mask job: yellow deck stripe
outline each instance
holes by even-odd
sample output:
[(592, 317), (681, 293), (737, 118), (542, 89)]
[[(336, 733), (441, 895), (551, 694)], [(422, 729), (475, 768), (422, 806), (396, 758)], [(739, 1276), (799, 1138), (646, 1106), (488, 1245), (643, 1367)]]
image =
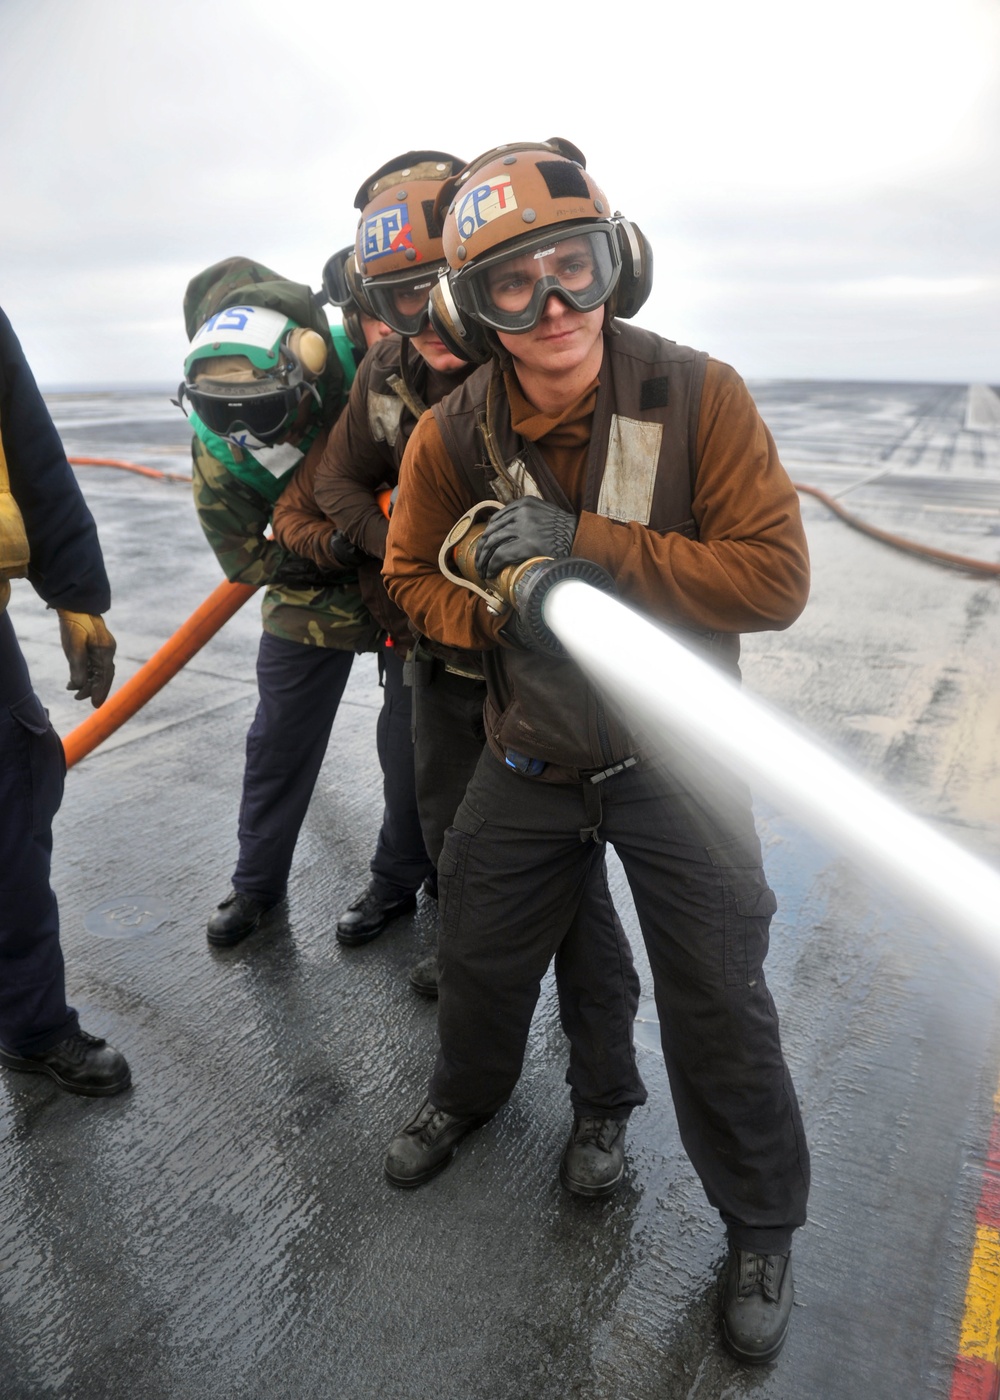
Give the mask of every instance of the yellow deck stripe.
[(996, 1365), (1000, 1356), (1000, 1231), (992, 1227), (979, 1225), (976, 1230), (976, 1239), (970, 1268), (959, 1347), (959, 1354), (967, 1358), (983, 1360)]

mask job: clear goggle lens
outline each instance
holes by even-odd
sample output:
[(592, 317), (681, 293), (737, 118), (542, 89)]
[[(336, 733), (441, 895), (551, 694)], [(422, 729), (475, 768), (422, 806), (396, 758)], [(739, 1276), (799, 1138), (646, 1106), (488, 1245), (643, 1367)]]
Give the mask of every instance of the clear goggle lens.
[(417, 335), (426, 327), (428, 319), (428, 304), (431, 290), (437, 281), (438, 263), (430, 263), (413, 272), (366, 279), (363, 284), (364, 293), (377, 317), (400, 335), (411, 337)]
[(514, 254), (480, 260), (453, 280), (456, 299), (481, 323), (498, 331), (514, 333), (529, 331), (538, 324), (549, 296), (555, 294), (576, 311), (588, 312), (604, 304), (617, 283), (621, 270), (621, 256), (613, 227), (609, 224), (582, 229), (548, 230)]

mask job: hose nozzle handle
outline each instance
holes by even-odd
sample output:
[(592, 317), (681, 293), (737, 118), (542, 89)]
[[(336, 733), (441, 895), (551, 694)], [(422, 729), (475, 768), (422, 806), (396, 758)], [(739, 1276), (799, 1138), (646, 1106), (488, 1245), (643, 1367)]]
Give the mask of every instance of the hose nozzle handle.
[(565, 649), (544, 622), (544, 603), (546, 595), (556, 583), (571, 579), (588, 583), (604, 592), (615, 593), (614, 582), (601, 566), (587, 559), (571, 556), (559, 559), (537, 557), (506, 567), (494, 578), (484, 581), (475, 568), (476, 547), (487, 522), (482, 517), (504, 508), (504, 502), (487, 500), (478, 503), (465, 512), (448, 533), (439, 552), (439, 568), (450, 581), (477, 594), (495, 615), (511, 607), (517, 612), (521, 631), (530, 646), (552, 657), (566, 656)]

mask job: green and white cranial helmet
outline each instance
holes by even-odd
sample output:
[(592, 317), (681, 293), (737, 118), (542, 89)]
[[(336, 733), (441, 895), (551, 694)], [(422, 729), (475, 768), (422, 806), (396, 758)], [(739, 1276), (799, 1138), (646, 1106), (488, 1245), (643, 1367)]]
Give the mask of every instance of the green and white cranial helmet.
[(178, 393), (212, 432), (244, 446), (249, 437), (259, 443), (271, 443), (292, 429), (303, 398), (310, 393), (321, 403), (315, 382), (327, 363), (327, 345), (316, 331), (302, 328), (279, 311), (247, 305), (233, 305), (210, 317), (192, 339), (184, 363), (185, 379)]

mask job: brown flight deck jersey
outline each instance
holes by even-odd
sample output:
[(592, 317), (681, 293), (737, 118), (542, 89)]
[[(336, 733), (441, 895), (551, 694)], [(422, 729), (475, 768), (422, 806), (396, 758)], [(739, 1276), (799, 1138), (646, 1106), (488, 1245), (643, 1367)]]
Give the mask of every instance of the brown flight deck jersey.
[(410, 434), (422, 412), (461, 384), (474, 370), (469, 364), (448, 375), (433, 370), (418, 352), (405, 345), (399, 336), (380, 339), (363, 358), (346, 406), (331, 435), (314, 483), (317, 503), (350, 540), (378, 559), (384, 558), (388, 522), (374, 499), (379, 488), (396, 486), (399, 466)]
[[(738, 675), (739, 631), (786, 627), (799, 615), (808, 593), (808, 559), (796, 494), (744, 383), (730, 367), (636, 327), (626, 326), (606, 338), (600, 378), (558, 415), (540, 412), (525, 399), (512, 367), (490, 393), (494, 367), (485, 366), (420, 421), (405, 455), (384, 567), (389, 593), (426, 635), (454, 646), (483, 649), (488, 695), (484, 717), (489, 745), (500, 758), (509, 750), (542, 761), (545, 781), (570, 781), (604, 773), (639, 751), (637, 739), (569, 660), (510, 646), (499, 630), (507, 619), (491, 614), (483, 600), (443, 578), (437, 563), (439, 547), (457, 517), (491, 493), (530, 490), (579, 514), (572, 554), (597, 562), (614, 578), (621, 599), (658, 621), (686, 630), (691, 641)], [(486, 461), (480, 425), (487, 419), (507, 482)]]
[[(698, 538), (670, 529), (661, 532), (634, 521), (618, 521), (582, 508), (592, 423), (600, 379), (563, 413), (550, 416), (535, 409), (525, 398), (512, 371), (505, 376), (513, 430), (536, 445), (579, 516), (572, 554), (598, 562), (615, 580), (619, 596), (660, 622), (706, 631), (734, 633), (786, 628), (799, 616), (808, 595), (808, 556), (796, 492), (778, 458), (776, 446), (741, 378), (729, 365), (708, 359), (697, 427), (697, 472), (690, 506)], [(445, 580), (437, 565), (438, 548), (453, 524), (474, 503), (466, 480), (452, 464), (433, 415), (427, 413), (414, 431), (401, 469), (399, 498), (392, 518), (384, 571), (390, 595), (428, 635), (454, 646), (489, 649), (507, 642), (496, 634), (505, 620), (490, 614), (483, 600)]]
[(273, 511), (273, 527), (276, 538), (284, 548), (301, 557), (309, 558), (321, 568), (333, 570), (339, 567), (328, 548), (334, 525), (318, 506), (314, 491), (316, 475), (325, 446), (325, 441), (313, 445), (317, 450), (310, 451), (280, 496)]

